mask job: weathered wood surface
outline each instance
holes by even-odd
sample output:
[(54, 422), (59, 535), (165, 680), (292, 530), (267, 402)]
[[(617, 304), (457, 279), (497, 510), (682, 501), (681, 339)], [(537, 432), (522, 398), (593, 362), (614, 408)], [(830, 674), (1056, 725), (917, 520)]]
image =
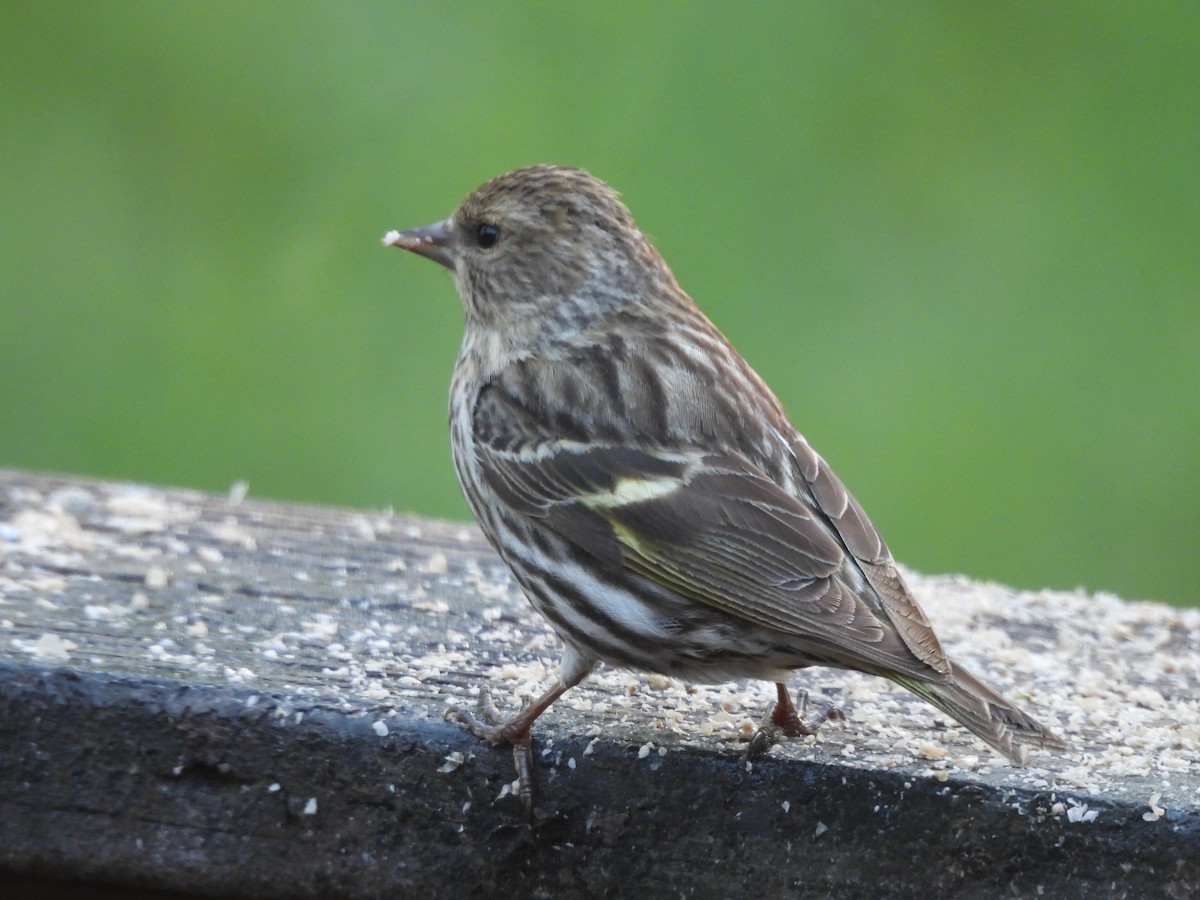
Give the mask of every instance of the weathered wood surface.
[(693, 686), (605, 670), (563, 699), (539, 723), (536, 759), (540, 793), (532, 828), (509, 793), (511, 754), (482, 745), (442, 717), (490, 678), (502, 703), (545, 685), (558, 648), (474, 528), (373, 512), (313, 508), (0, 470), (0, 868), (12, 884), (49, 876), (211, 896), (737, 896), (1195, 896), (1200, 890), (1200, 613), (1077, 593), (1019, 593), (958, 578), (911, 578), (951, 651), (1055, 724), (1073, 748), (1014, 769), (915, 699), (867, 676), (816, 669), (795, 679), (842, 706), (849, 719), (746, 765), (740, 740), (767, 707), (768, 685)]

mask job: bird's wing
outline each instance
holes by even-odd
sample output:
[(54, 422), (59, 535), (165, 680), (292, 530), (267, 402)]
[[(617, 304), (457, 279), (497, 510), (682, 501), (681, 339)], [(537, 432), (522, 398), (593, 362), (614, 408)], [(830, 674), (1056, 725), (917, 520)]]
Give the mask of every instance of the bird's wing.
[(942, 674), (948, 674), (953, 668), (934, 633), (931, 624), (906, 585), (886, 544), (856, 499), (822, 458), (801, 437), (790, 443), (792, 455), (811, 495), (811, 503), (828, 521), (868, 581), (910, 650), (921, 660)]
[[(665, 588), (708, 605), (732, 617), (836, 647), (861, 667), (904, 671), (928, 679), (944, 673), (937, 663), (945, 658), (935, 640), (925, 655), (912, 650), (885, 597), (881, 597), (822, 510), (788, 493), (738, 454), (709, 454), (698, 451), (666, 452), (550, 438), (517, 443), (491, 430), (489, 439), (476, 444), (476, 455), (487, 480), (499, 499), (513, 510), (535, 518), (610, 568), (624, 567)], [(518, 421), (529, 410), (492, 408), (486, 419)], [(484, 400), (487, 405), (506, 402), (499, 392)]]

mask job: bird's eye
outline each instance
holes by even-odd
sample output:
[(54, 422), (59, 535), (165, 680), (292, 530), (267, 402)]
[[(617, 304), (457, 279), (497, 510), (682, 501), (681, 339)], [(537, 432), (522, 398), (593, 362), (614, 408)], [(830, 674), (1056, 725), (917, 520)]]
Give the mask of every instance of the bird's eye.
[(495, 246), (500, 237), (500, 230), (497, 226), (487, 223), (482, 223), (477, 226), (476, 231), (476, 239), (479, 247), (483, 249), (489, 249)]

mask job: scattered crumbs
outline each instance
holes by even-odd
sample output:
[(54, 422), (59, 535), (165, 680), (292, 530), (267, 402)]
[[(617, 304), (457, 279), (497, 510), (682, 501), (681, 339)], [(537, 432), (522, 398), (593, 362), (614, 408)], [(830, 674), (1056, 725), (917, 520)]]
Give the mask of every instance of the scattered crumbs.
[(302, 811), (303, 815), (311, 816), (316, 814), (318, 809), (318, 801), (316, 797), (311, 797), (305, 804)]
[(389, 729), (386, 723), (380, 720), (373, 723), (372, 728), (375, 734), (380, 737), (386, 737), (389, 733)]
[(819, 820), (815, 828), (814, 838), (819, 838), (829, 830), (827, 825)]
[(1067, 809), (1067, 818), (1070, 823), (1090, 823), (1096, 820), (1099, 814), (1099, 810), (1089, 809), (1087, 804), (1076, 800), (1072, 798), (1067, 798), (1070, 805)]
[(305, 636), (320, 641), (330, 640), (337, 635), (339, 628), (338, 622), (332, 615), (325, 613), (318, 613), (313, 619), (304, 621), (300, 623)]
[(257, 541), (248, 531), (241, 526), (235, 517), (229, 516), (220, 523), (205, 526), (210, 534), (216, 539), (225, 543), (237, 545), (247, 552), (253, 552), (257, 550)]
[(367, 683), (361, 690), (364, 697), (371, 700), (384, 700), (391, 696), (390, 692), (380, 681), (374, 680)]
[(1158, 805), (1162, 795), (1159, 791), (1151, 795), (1147, 803), (1149, 811), (1142, 814), (1143, 820), (1149, 822), (1157, 821), (1166, 813), (1166, 809)]
[(201, 560), (211, 564), (216, 564), (224, 561), (224, 556), (218, 548), (210, 546), (202, 546), (196, 551)]
[(643, 679), (647, 686), (654, 690), (667, 690), (677, 686), (676, 680), (670, 677), (656, 673), (644, 673)]
[(94, 545), (94, 537), (82, 528), (75, 517), (60, 510), (45, 511), (34, 509), (22, 509), (12, 517), (6, 529), (5, 540), (14, 544), (13, 549), (23, 553), (40, 553), (47, 549), (64, 547), (78, 551), (90, 550)]
[(377, 533), (374, 525), (365, 515), (353, 515), (350, 520), (350, 525), (360, 538), (369, 542), (377, 540)]
[(42, 592), (61, 593), (67, 588), (68, 583), (65, 579), (55, 576), (45, 576), (29, 579), (24, 582), (24, 586), (32, 591)]
[[(119, 555), (128, 555), (136, 557), (142, 553), (145, 557), (159, 555), (157, 548), (146, 548), (136, 545), (125, 544), (115, 549)], [(165, 549), (167, 553), (178, 556), (187, 556), (190, 552), (190, 546), (185, 542), (177, 538), (168, 536), (165, 541)]]
[(448, 603), (444, 600), (439, 599), (437, 600), (422, 600), (414, 602), (410, 605), (412, 609), (425, 612), (431, 612), (440, 615), (447, 613), (450, 608)]
[(75, 642), (63, 638), (53, 633), (43, 633), (36, 642), (13, 641), (17, 648), (38, 658), (49, 661), (64, 661), (70, 658), (71, 654), (78, 646)]
[(140, 535), (164, 531), (170, 522), (189, 517), (184, 509), (168, 502), (161, 493), (134, 488), (126, 492), (109, 497), (104, 504), (108, 516), (105, 524), (127, 535)]
[[(132, 655), (213, 681), (250, 682), (267, 698), (287, 679), (282, 691), (337, 695), (375, 730), (387, 725), (369, 719), (370, 702), (447, 695), (462, 701), (464, 685), (491, 681), (503, 709), (542, 692), (560, 647), (497, 559), (459, 557), (455, 537), (478, 539), (477, 532), (399, 519), (389, 526), (396, 542), (365, 556), (342, 549), (346, 557), (295, 554), (273, 541), (261, 551), (264, 575), (244, 574), (245, 552), (258, 550), (251, 528), (272, 535), (274, 512), (208, 506), (205, 519), (189, 495), (104, 488), (113, 495), (68, 490), (19, 498), (0, 527), (0, 638), (17, 652), (51, 660), (85, 661), (64, 624), (103, 638), (83, 645), (104, 665), (111, 663), (111, 645), (128, 633), (145, 634)], [(1200, 800), (1200, 788), (1191, 781), (1200, 757), (1200, 611), (1121, 601), (1108, 593), (1017, 591), (953, 576), (913, 576), (910, 583), (950, 653), (1060, 733), (1071, 744), (1067, 753), (1035, 753), (1030, 767), (1014, 770), (929, 705), (880, 678), (816, 668), (792, 680), (848, 711), (849, 724), (771, 748), (772, 757), (829, 761), (848, 768), (901, 770), (906, 778), (962, 782), (993, 781), (1050, 797), (1028, 815), (1082, 824), (1097, 820), (1113, 790), (1124, 792), (1145, 822), (1157, 821)], [(638, 677), (602, 666), (550, 711), (586, 742), (575, 757), (594, 755), (602, 727), (621, 720), (657, 739), (636, 749), (641, 760), (679, 745), (723, 753), (737, 766), (738, 739), (751, 735), (775, 694), (770, 683), (685, 684), (662, 676)], [(233, 590), (219, 597), (193, 585), (198, 561), (220, 581), (242, 576), (253, 593), (254, 620), (238, 615), (243, 597)], [(135, 577), (117, 592), (81, 582), (92, 555)], [(371, 514), (350, 514), (325, 533), (355, 539), (388, 525)], [(316, 584), (291, 598), (274, 595), (291, 571), (304, 568)], [(244, 644), (262, 671), (224, 666), (230, 640)], [(446, 590), (413, 573), (448, 575)], [(395, 605), (418, 614), (390, 620)], [(1066, 801), (1066, 790), (1098, 806)], [(426, 543), (405, 548), (400, 533)], [(160, 591), (179, 583), (188, 590)]]
[(97, 499), (92, 493), (81, 486), (70, 485), (53, 490), (45, 499), (47, 507), (54, 509), (69, 509), (84, 510), (93, 508), (97, 503)]
[[(454, 751), (444, 757), (444, 762), (437, 771), (440, 773), (449, 773), (455, 771), (464, 763), (465, 759), (463, 753), (459, 751)], [(502, 792), (501, 796), (505, 796)]]
[(1130, 702), (1139, 706), (1151, 709), (1159, 709), (1166, 705), (1167, 701), (1160, 692), (1147, 685), (1140, 685), (1126, 692), (1126, 697)]
[(257, 676), (253, 671), (245, 667), (235, 669), (231, 667), (226, 666), (222, 668), (222, 673), (227, 680), (233, 683), (241, 683), (250, 680), (254, 680)]

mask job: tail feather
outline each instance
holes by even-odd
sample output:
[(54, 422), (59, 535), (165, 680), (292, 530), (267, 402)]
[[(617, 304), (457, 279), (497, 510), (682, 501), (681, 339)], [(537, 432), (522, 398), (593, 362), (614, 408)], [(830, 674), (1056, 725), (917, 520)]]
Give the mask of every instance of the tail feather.
[(891, 676), (897, 683), (921, 697), (959, 722), (988, 744), (1017, 764), (1024, 765), (1028, 758), (1028, 749), (1065, 749), (1067, 744), (1047, 728), (989, 687), (957, 663), (952, 663), (952, 671), (945, 681), (925, 682), (906, 676)]

